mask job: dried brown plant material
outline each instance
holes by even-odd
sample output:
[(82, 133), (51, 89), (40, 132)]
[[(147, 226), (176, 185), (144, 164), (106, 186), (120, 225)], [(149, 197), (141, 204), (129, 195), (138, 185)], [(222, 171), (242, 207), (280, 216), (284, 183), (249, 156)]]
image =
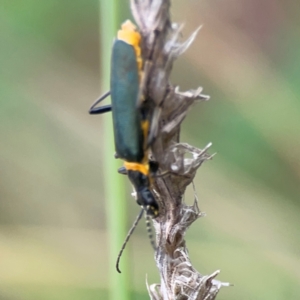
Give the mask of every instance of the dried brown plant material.
[(170, 17), (170, 0), (131, 0), (131, 9), (142, 36), (142, 50), (144, 62), (143, 94), (146, 99), (151, 99), (154, 108), (152, 125), (156, 127), (157, 138), (151, 146), (152, 158), (158, 161), (162, 172), (169, 171), (168, 175), (155, 178), (153, 189), (160, 205), (160, 216), (153, 220), (156, 232), (157, 248), (155, 255), (156, 264), (159, 270), (161, 280), (160, 284), (151, 284), (147, 289), (152, 300), (183, 299), (205, 300), (214, 299), (222, 286), (228, 286), (228, 283), (222, 283), (214, 278), (220, 273), (216, 271), (210, 275), (202, 275), (193, 267), (189, 259), (184, 236), (189, 226), (203, 215), (199, 210), (196, 197), (193, 206), (188, 206), (183, 203), (183, 196), (187, 186), (192, 183), (197, 170), (204, 161), (208, 160), (212, 157), (207, 152), (210, 144), (201, 150), (184, 143), (179, 143), (180, 124), (184, 119), (190, 107), (197, 101), (205, 101), (210, 98), (202, 93), (202, 87), (181, 93), (178, 87), (172, 87), (169, 78), (174, 60), (187, 49), (196, 37), (198, 29), (184, 42), (180, 41), (181, 27), (171, 22)]

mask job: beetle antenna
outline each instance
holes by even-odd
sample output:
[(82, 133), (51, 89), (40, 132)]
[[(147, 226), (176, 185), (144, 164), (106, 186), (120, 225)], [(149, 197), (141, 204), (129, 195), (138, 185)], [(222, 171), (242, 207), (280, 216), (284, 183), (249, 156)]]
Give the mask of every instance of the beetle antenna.
[(144, 209), (142, 208), (135, 221), (134, 222), (127, 235), (124, 242), (123, 243), (122, 247), (118, 255), (116, 263), (116, 268), (119, 273), (121, 273), (119, 266), (120, 260), (123, 252), (125, 248), (127, 243), (128, 243), (130, 237), (134, 231), (138, 224), (138, 223), (142, 217), (144, 212)]
[(154, 250), (155, 252), (156, 250), (156, 244), (153, 234), (152, 226), (151, 225), (150, 218), (148, 214), (145, 215), (145, 220), (147, 232), (151, 245)]

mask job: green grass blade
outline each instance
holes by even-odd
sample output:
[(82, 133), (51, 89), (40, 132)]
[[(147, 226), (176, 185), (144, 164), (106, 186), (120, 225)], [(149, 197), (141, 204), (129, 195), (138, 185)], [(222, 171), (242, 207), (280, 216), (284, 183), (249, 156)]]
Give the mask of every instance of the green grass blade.
[[(106, 204), (107, 228), (109, 247), (109, 265), (110, 291), (110, 299), (119, 300), (124, 300), (129, 299), (129, 292), (130, 288), (129, 279), (128, 257), (125, 251), (122, 257), (121, 266), (122, 274), (117, 273), (115, 266), (117, 256), (127, 232), (126, 212), (125, 181), (123, 177), (117, 173), (117, 168), (121, 166), (120, 160), (114, 159), (114, 139), (113, 135), (111, 113), (104, 117), (103, 144), (104, 148), (103, 169), (105, 173), (105, 183), (104, 181)], [(110, 66), (110, 60), (112, 43), (113, 39), (116, 35), (120, 23), (118, 10), (119, 6), (118, 0), (100, 0), (100, 12), (101, 58), (101, 80), (103, 92), (109, 90)]]

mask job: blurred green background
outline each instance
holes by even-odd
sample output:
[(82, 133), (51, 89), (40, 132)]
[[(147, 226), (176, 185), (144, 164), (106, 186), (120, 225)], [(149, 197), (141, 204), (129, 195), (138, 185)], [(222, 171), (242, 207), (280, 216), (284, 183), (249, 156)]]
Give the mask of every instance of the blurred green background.
[[(182, 140), (200, 148), (210, 142), (214, 143), (211, 152), (218, 152), (215, 158), (201, 167), (195, 181), (201, 208), (208, 215), (194, 224), (187, 234), (187, 243), (194, 266), (205, 275), (221, 268), (218, 279), (234, 283), (234, 287), (221, 290), (218, 299), (272, 300), (281, 299), (300, 299), (300, 156), (300, 87), (299, 24), (300, 4), (298, 0), (234, 0), (216, 1), (175, 0), (172, 5), (172, 20), (185, 24), (183, 35), (184, 39), (200, 25), (204, 25), (192, 46), (175, 64), (172, 82), (183, 90), (203, 86), (211, 101), (194, 106), (182, 127)], [(105, 178), (103, 167), (103, 121), (111, 116), (91, 117), (87, 112), (90, 105), (102, 92), (101, 87), (99, 54), (102, 48), (111, 46), (99, 44), (99, 0), (73, 1), (2, 0), (0, 6), (0, 132), (1, 136), (0, 157), (1, 176), (0, 185), (0, 299), (106, 299), (109, 293), (108, 273), (115, 265), (109, 265), (103, 185)], [(150, 283), (159, 282), (158, 275), (144, 225), (142, 222), (125, 250), (130, 253), (130, 274), (120, 275), (132, 278), (133, 299), (148, 299), (145, 284), (146, 272)], [(128, 229), (139, 209), (130, 196), (131, 188), (125, 177), (128, 205)], [(185, 197), (187, 204), (193, 201), (193, 192), (190, 188)], [(130, 17), (129, 13), (124, 12), (124, 19)], [(114, 160), (113, 153), (106, 160)]]

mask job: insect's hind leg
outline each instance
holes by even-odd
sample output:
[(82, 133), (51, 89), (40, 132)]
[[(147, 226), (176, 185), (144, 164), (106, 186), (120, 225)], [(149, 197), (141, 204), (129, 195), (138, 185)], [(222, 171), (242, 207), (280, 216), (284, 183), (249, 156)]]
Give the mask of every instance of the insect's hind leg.
[(118, 169), (118, 173), (123, 175), (127, 175), (128, 173), (127, 174), (127, 170), (124, 166), (119, 168)]
[(99, 107), (96, 107), (98, 104), (110, 95), (110, 91), (108, 91), (93, 103), (89, 110), (89, 113), (92, 114), (100, 114), (108, 112), (112, 110), (112, 106), (111, 105), (107, 105)]

